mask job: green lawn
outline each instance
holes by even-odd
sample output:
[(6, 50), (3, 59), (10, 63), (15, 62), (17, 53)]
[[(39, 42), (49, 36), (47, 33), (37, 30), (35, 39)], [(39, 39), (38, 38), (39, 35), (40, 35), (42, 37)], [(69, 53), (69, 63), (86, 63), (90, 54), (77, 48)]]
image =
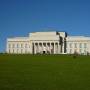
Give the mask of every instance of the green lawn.
[(74, 59), (72, 56), (68, 55), (7, 55), (1, 54), (0, 57), (0, 90), (90, 90), (90, 56), (78, 56), (78, 57)]

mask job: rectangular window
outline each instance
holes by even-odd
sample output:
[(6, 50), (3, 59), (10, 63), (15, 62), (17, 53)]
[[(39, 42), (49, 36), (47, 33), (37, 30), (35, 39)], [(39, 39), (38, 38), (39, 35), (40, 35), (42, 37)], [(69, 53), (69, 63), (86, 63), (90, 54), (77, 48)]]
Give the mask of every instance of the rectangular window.
[(27, 50), (25, 50), (25, 53), (27, 53)]
[(19, 48), (19, 44), (17, 44), (17, 48)]
[(27, 44), (25, 44), (25, 48), (27, 48)]
[(84, 50), (85, 55), (86, 54), (86, 50)]
[(13, 48), (13, 52), (14, 54), (14, 50)]
[(21, 48), (23, 48), (23, 44), (21, 44)]
[(19, 50), (17, 48), (17, 54)]
[(87, 48), (87, 44), (85, 42), (84, 44), (84, 48)]
[(73, 44), (75, 45), (75, 48), (77, 48), (77, 43)]
[(9, 52), (10, 54), (10, 50), (9, 48)]
[(70, 43), (70, 48), (72, 48), (72, 43)]
[(82, 48), (82, 43), (81, 44), (80, 42), (79, 47)]
[(80, 53), (82, 53), (82, 49), (80, 49)]
[(12, 47), (13, 49), (15, 46), (15, 44), (13, 44)]
[(72, 49), (70, 49), (70, 55), (72, 53)]
[(23, 53), (23, 49), (21, 49), (21, 53)]
[(10, 49), (11, 45), (11, 44), (9, 44), (8, 46)]

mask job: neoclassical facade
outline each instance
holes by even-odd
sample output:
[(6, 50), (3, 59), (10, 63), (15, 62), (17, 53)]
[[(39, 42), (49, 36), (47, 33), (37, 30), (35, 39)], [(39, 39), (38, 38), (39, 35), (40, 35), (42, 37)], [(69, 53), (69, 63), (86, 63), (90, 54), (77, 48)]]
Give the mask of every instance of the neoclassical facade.
[(23, 54), (27, 54), (25, 53), (30, 54), (28, 53), (33, 54), (39, 54), (37, 53), (46, 54), (72, 54), (76, 52), (80, 54), (85, 54), (90, 53), (90, 37), (78, 36), (67, 36), (67, 33), (65, 32), (61, 32), (52, 31), (48, 32), (37, 32), (29, 33), (29, 36), (27, 37), (19, 37), (9, 38), (7, 39), (6, 52), (9, 53)]

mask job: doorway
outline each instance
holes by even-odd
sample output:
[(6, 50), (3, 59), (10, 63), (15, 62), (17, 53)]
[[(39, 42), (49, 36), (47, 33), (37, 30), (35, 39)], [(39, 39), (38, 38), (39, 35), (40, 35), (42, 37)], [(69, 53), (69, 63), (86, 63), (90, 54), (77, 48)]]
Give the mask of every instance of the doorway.
[(43, 55), (44, 54), (47, 52), (43, 51)]

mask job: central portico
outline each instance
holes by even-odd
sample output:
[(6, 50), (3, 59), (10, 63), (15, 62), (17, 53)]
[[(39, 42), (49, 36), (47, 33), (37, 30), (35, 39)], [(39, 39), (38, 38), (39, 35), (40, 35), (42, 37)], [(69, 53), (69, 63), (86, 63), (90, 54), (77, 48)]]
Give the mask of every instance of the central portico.
[(66, 42), (65, 44), (66, 35), (67, 36), (65, 32), (36, 32), (34, 33), (30, 33), (30, 44), (32, 45), (30, 45), (32, 49), (31, 50), (33, 51), (30, 51), (34, 54), (40, 53), (43, 54), (56, 54), (65, 53), (66, 50), (65, 49), (66, 44), (65, 46)]

